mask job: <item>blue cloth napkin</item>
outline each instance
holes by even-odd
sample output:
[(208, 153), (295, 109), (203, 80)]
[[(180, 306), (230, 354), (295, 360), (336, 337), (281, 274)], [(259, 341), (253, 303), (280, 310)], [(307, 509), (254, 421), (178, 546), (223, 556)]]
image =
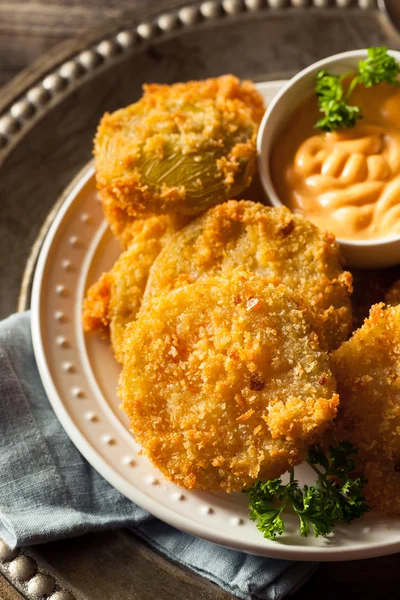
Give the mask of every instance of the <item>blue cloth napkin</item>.
[(258, 557), (221, 547), (181, 532), (153, 517), (124, 497), (97, 473), (82, 456), (67, 436), (49, 404), (37, 370), (31, 341), (29, 312), (12, 316), (0, 323), (0, 536), (11, 547), (35, 544), (115, 527), (127, 527), (169, 558), (208, 578), (235, 596), (247, 600), (279, 600), (299, 587), (318, 566), (312, 563), (296, 563)]

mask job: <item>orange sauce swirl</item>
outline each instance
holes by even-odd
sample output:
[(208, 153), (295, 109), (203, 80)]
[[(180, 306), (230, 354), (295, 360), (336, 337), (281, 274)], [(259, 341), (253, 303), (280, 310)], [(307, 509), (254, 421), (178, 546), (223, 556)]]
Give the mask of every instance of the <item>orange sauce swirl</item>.
[(341, 239), (367, 239), (382, 238), (400, 233), (400, 88), (383, 84), (367, 89), (362, 85), (357, 86), (351, 97), (350, 103), (361, 107), (364, 118), (359, 121), (354, 128), (328, 133), (318, 131), (313, 127), (319, 117), (316, 96), (312, 94), (302, 102), (290, 117), (275, 143), (271, 155), (271, 172), (275, 189), (281, 201), (295, 212), (300, 212), (322, 229), (328, 229)]

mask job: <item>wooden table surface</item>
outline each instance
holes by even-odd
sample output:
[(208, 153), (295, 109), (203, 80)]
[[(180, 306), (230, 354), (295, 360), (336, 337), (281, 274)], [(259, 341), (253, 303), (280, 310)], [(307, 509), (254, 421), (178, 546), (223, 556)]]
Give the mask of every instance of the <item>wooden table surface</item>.
[(0, 88), (33, 61), (59, 43), (76, 36), (85, 31), (101, 24), (105, 21), (116, 18), (125, 10), (131, 10), (138, 6), (148, 4), (148, 0), (0, 0)]
[[(8, 82), (30, 63), (57, 44), (76, 36), (108, 19), (118, 18), (121, 11), (147, 5), (145, 0), (0, 0), (0, 87)], [(399, 555), (377, 559), (353, 562), (323, 564), (310, 581), (293, 596), (294, 600), (319, 600), (323, 597), (327, 600), (353, 598), (367, 599), (380, 598), (387, 600), (399, 598), (400, 564)], [(98, 573), (109, 573), (111, 578), (115, 571), (110, 568), (109, 558), (112, 554), (112, 544), (119, 543), (119, 550), (125, 546), (127, 563), (136, 559), (128, 554), (131, 547), (127, 540), (128, 532), (122, 532), (118, 537), (106, 533), (83, 537), (78, 550), (76, 545), (67, 540), (47, 545), (40, 553), (47, 561), (48, 567), (51, 572), (53, 556), (57, 556), (57, 575), (81, 590), (83, 597), (93, 600), (120, 600), (112, 595), (112, 580), (110, 589), (104, 588), (105, 576), (100, 579), (102, 588), (98, 588), (97, 573), (85, 569), (85, 560), (90, 553), (95, 552), (100, 539), (104, 548), (109, 537), (109, 554), (101, 553), (98, 562)], [(23, 597), (0, 576), (0, 600), (17, 600)], [(185, 584), (192, 595), (198, 584), (198, 578), (188, 572)], [(170, 577), (175, 567), (165, 560), (157, 566), (163, 569), (162, 577)], [(140, 600), (140, 586), (132, 587), (129, 597)], [(67, 573), (60, 572), (63, 554), (70, 567)], [(122, 577), (126, 564), (119, 567), (118, 576)], [(220, 595), (215, 587), (215, 600)], [(161, 593), (155, 600), (166, 597)], [(203, 597), (200, 586), (198, 598)], [(136, 580), (140, 583), (141, 578), (139, 573)], [(178, 598), (184, 597), (181, 590)], [(170, 595), (170, 600), (176, 599)]]

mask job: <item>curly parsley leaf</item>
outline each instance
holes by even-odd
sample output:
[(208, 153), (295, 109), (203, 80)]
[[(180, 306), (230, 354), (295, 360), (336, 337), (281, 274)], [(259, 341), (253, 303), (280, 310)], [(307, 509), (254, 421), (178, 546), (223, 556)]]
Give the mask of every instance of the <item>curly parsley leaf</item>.
[[(265, 482), (259, 481), (252, 487), (245, 491), (245, 493), (249, 499), (249, 504), (251, 509), (250, 516), (251, 520), (255, 521), (258, 529), (263, 533), (264, 537), (274, 540), (277, 534), (281, 536), (284, 531), (284, 523), (281, 514), (287, 504), (286, 498), (289, 494), (289, 488), (294, 484), (292, 482), (283, 487), (281, 479), (276, 479)], [(277, 506), (273, 506), (274, 499), (284, 502)]]
[(394, 57), (390, 56), (386, 47), (372, 47), (368, 49), (368, 57), (365, 59), (359, 62), (357, 79), (367, 87), (371, 87), (380, 83), (386, 83), (390, 85), (399, 85), (400, 83), (397, 78), (400, 73), (400, 66)]
[[(358, 71), (354, 73), (348, 73), (344, 75), (335, 75), (323, 70), (319, 71), (316, 76), (315, 89), (318, 100), (319, 111), (324, 115), (314, 126), (324, 131), (331, 132), (336, 130), (354, 127), (357, 121), (363, 117), (360, 107), (349, 104), (348, 100), (357, 84), (362, 84), (367, 87), (371, 87), (380, 83), (385, 83), (396, 86), (400, 85), (398, 77), (400, 73), (400, 66), (396, 59), (389, 55), (387, 47), (372, 47), (367, 50), (368, 54), (366, 59), (359, 61)], [(351, 78), (346, 89), (343, 86), (343, 81)]]
[(315, 446), (310, 449), (307, 461), (317, 474), (316, 486), (305, 486), (301, 488), (292, 471), (289, 483), (284, 486), (281, 479), (276, 479), (265, 482), (257, 482), (245, 492), (249, 500), (250, 518), (256, 522), (258, 528), (267, 539), (275, 540), (277, 535), (283, 535), (284, 529), (283, 510), (291, 508), (299, 519), (300, 535), (307, 537), (311, 532), (315, 537), (328, 535), (339, 522), (349, 523), (354, 519), (360, 517), (371, 508), (365, 503), (363, 492), (367, 480), (363, 477), (352, 477), (355, 466), (354, 456), (357, 452), (349, 442), (342, 442), (336, 447), (330, 447), (327, 455), (320, 446)]
[(342, 86), (342, 77), (331, 74), (323, 70), (317, 74), (315, 88), (318, 99), (319, 109), (324, 115), (316, 124), (316, 128), (330, 132), (342, 128), (348, 128), (353, 127), (358, 119), (363, 118), (359, 107), (349, 105), (344, 97), (344, 90)]

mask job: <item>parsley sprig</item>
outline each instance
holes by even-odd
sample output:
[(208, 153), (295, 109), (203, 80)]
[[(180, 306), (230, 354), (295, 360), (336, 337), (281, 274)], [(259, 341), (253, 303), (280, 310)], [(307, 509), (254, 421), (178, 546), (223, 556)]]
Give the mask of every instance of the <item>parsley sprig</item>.
[(363, 477), (351, 477), (356, 465), (353, 457), (357, 452), (350, 442), (342, 442), (336, 447), (330, 446), (327, 456), (319, 445), (312, 447), (309, 452), (307, 461), (317, 475), (316, 486), (305, 486), (301, 488), (292, 470), (289, 483), (284, 486), (281, 479), (275, 479), (265, 482), (260, 481), (244, 492), (249, 500), (250, 516), (264, 536), (271, 540), (275, 540), (277, 535), (282, 535), (285, 528), (282, 512), (287, 508), (292, 508), (300, 521), (300, 534), (306, 538), (312, 532), (315, 537), (328, 535), (338, 522), (350, 523), (354, 519), (360, 517), (371, 508), (364, 501), (363, 490), (367, 480)]
[[(360, 83), (367, 87), (371, 87), (381, 83), (385, 83), (396, 86), (400, 85), (398, 77), (400, 73), (400, 66), (394, 57), (390, 56), (386, 47), (372, 47), (367, 50), (368, 54), (366, 59), (359, 61), (357, 72), (340, 75), (335, 75), (323, 70), (317, 72), (315, 87), (320, 112), (324, 115), (316, 124), (316, 128), (330, 132), (342, 128), (351, 128), (363, 117), (360, 107), (351, 105), (347, 103), (355, 87)], [(343, 86), (343, 80), (352, 78), (346, 90)]]

